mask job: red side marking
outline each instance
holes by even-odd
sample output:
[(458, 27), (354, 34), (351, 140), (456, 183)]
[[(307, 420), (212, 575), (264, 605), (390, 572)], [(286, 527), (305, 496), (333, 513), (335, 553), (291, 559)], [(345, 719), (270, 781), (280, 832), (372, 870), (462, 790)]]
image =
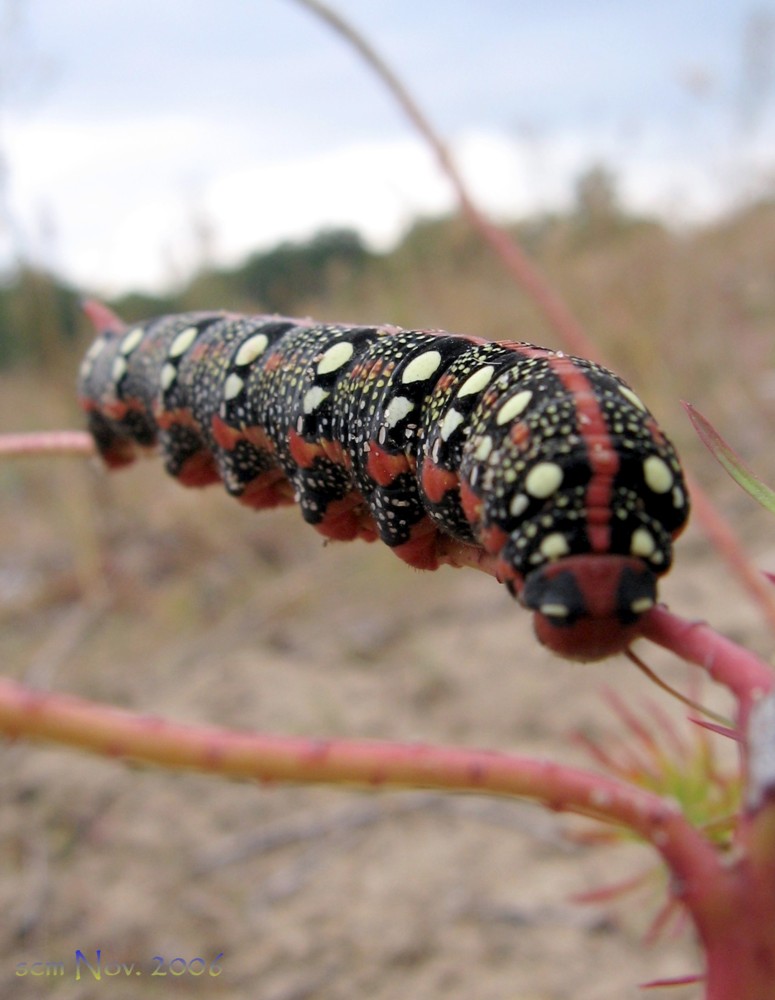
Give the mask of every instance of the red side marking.
[(518, 594), (521, 591), (524, 584), (524, 578), (513, 566), (510, 562), (504, 559), (499, 559), (495, 564), (495, 578), (500, 583), (512, 582), (515, 586)]
[(481, 543), (487, 553), (497, 555), (502, 549), (509, 537), (508, 533), (496, 525), (492, 525), (480, 532)]
[(283, 355), (279, 352), (275, 351), (266, 357), (263, 366), (263, 372), (272, 372), (284, 364)]
[(187, 427), (199, 432), (199, 426), (193, 416), (192, 412), (186, 408), (178, 408), (173, 410), (161, 410), (153, 415), (159, 429), (163, 430), (168, 429), (174, 426)]
[(392, 484), (398, 476), (412, 469), (405, 455), (401, 454), (393, 455), (381, 448), (377, 443), (372, 441), (369, 446), (369, 455), (366, 466), (366, 471), (370, 478), (379, 485), (386, 487)]
[(290, 454), (296, 464), (301, 468), (310, 468), (313, 464), (316, 458), (323, 456), (324, 452), (321, 446), (313, 442), (307, 442), (292, 428), (288, 434), (288, 439)]
[(442, 469), (427, 459), (423, 466), (421, 480), (421, 485), (423, 492), (430, 502), (437, 504), (442, 501), (446, 493), (458, 487), (459, 483), (459, 478), (457, 474), (449, 470)]
[(519, 421), (513, 425), (509, 433), (509, 437), (516, 447), (523, 451), (527, 450), (530, 442), (530, 431), (528, 425), (523, 421)]
[(472, 526), (478, 524), (481, 518), (481, 511), (482, 501), (473, 491), (465, 480), (461, 480), (460, 485), (460, 499), (463, 510), (467, 520)]
[(315, 525), (316, 530), (328, 538), (341, 541), (347, 541), (359, 538), (368, 541), (373, 541), (377, 536), (377, 530), (373, 520), (369, 514), (362, 496), (357, 491), (353, 491), (345, 497), (331, 502), (327, 506), (325, 515), (322, 521)]
[(274, 454), (276, 450), (274, 443), (261, 426), (250, 426), (243, 429), (243, 435), (245, 439), (259, 450)]
[(111, 469), (121, 468), (134, 462), (137, 457), (138, 451), (137, 447), (131, 440), (123, 438), (117, 438), (107, 447), (100, 450), (101, 457), (106, 465)]
[(460, 383), (460, 379), (457, 377), (452, 375), (447, 371), (439, 378), (434, 388), (434, 393), (439, 395), (443, 393), (451, 387), (457, 387)]
[(205, 451), (201, 451), (192, 455), (185, 461), (176, 477), (181, 484), (188, 487), (200, 487), (219, 482), (221, 478), (211, 453)]
[(96, 409), (100, 409), (105, 417), (115, 421), (121, 421), (132, 409), (140, 411), (142, 408), (136, 405), (133, 406), (130, 402), (119, 401), (109, 402), (109, 401), (95, 407)]
[(326, 457), (336, 465), (349, 470), (352, 464), (350, 457), (345, 451), (340, 442), (333, 441), (326, 439), (320, 439), (319, 443), (322, 450)]
[(276, 468), (265, 471), (253, 479), (238, 498), (241, 503), (256, 510), (273, 508), (279, 506), (291, 505), (295, 502), (293, 489), (280, 468)]
[(219, 446), (228, 451), (232, 451), (236, 446), (239, 440), (243, 439), (244, 435), (238, 430), (229, 426), (220, 416), (216, 414), (212, 417), (211, 424), (211, 431), (214, 439)]
[(405, 562), (417, 569), (430, 570), (435, 570), (439, 567), (438, 542), (440, 536), (437, 527), (427, 516), (412, 527), (409, 541), (397, 546), (392, 547), (392, 551)]

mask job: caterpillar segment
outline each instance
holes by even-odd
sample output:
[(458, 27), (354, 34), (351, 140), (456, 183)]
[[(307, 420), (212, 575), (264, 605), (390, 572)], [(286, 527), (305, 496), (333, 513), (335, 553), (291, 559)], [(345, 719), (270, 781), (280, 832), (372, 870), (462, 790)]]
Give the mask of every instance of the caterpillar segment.
[(686, 487), (674, 449), (640, 399), (620, 378), (595, 363), (519, 342), (498, 343), (436, 331), (408, 331), (393, 327), (322, 324), (283, 317), (201, 312), (161, 317), (128, 327), (103, 306), (88, 302), (85, 308), (100, 334), (80, 366), (79, 397), (100, 454), (111, 468), (131, 462), (139, 448), (159, 446), (168, 472), (188, 487), (221, 481), (232, 496), (257, 510), (296, 502), (305, 520), (330, 539), (382, 539), (403, 561), (419, 569), (434, 569), (465, 549), (471, 560), (481, 559), (533, 615), (537, 638), (556, 653), (571, 659), (596, 660), (625, 649), (637, 634), (639, 620), (657, 600), (657, 579), (671, 567), (673, 541), (685, 524), (689, 509)]

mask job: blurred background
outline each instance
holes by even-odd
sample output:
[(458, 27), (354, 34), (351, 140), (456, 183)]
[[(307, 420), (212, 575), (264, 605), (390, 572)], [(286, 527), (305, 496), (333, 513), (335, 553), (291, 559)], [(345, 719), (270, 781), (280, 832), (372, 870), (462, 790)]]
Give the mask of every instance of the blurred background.
[[(294, 0), (198, 2), (7, 0), (0, 2), (0, 422), (5, 431), (78, 427), (74, 375), (91, 336), (77, 311), (81, 295), (101, 296), (129, 320), (192, 307), (275, 312), (357, 322), (386, 322), (563, 346), (457, 212), (451, 190), (398, 108), (346, 44)], [(73, 980), (73, 951), (102, 948), (117, 962), (224, 954), (222, 976), (175, 980), (185, 994), (276, 1000), (397, 996), (599, 1000), (637, 996), (637, 981), (691, 971), (697, 961), (686, 936), (669, 937), (647, 952), (642, 938), (659, 906), (660, 878), (648, 880), (639, 906), (571, 907), (568, 896), (649, 867), (637, 848), (580, 847), (553, 818), (512, 803), (228, 785), (204, 777), (142, 772), (56, 750), (4, 747), (0, 898), (7, 917), (0, 941), (0, 994), (40, 996), (40, 983), (16, 975), (17, 962), (64, 960), (57, 996), (89, 998), (102, 986)], [(691, 432), (678, 400), (695, 402), (771, 483), (775, 477), (770, 431), (775, 403), (775, 5), (741, 0), (622, 3), (337, 0), (336, 4), (384, 55), (451, 146), (474, 195), (526, 247), (617, 370), (634, 383), (764, 568), (773, 562), (770, 524), (718, 474)], [(623, 661), (584, 669), (555, 661), (535, 645), (529, 620), (494, 582), (467, 571), (414, 574), (379, 546), (324, 546), (293, 509), (256, 516), (217, 491), (183, 491), (152, 461), (110, 477), (83, 459), (6, 461), (0, 468), (0, 652), (6, 673), (29, 682), (179, 719), (303, 734), (408, 739), (514, 749), (583, 762), (570, 737), (577, 729), (618, 745), (599, 692), (604, 683), (641, 705), (654, 695)], [(694, 527), (682, 543), (663, 593), (677, 612), (702, 617), (765, 654), (771, 644), (754, 611)], [(682, 669), (650, 654), (674, 684), (689, 683)], [(128, 997), (159, 983), (147, 977), (121, 986)]]

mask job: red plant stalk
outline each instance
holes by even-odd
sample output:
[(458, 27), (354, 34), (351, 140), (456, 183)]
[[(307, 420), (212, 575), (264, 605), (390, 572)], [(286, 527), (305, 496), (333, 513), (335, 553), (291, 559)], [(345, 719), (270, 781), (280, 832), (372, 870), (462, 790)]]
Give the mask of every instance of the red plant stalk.
[(66, 454), (90, 456), (96, 452), (92, 435), (84, 431), (42, 431), (39, 432), (0, 434), (0, 457), (18, 457), (38, 455), (52, 456)]
[(283, 782), (353, 784), (373, 788), (406, 787), (515, 796), (533, 799), (555, 810), (572, 812), (630, 828), (653, 845), (670, 869), (675, 897), (685, 906), (707, 951), (707, 1000), (772, 1000), (775, 975), (775, 879), (761, 877), (775, 875), (773, 860), (753, 865), (747, 857), (731, 868), (725, 867), (712, 844), (688, 823), (675, 803), (615, 778), (520, 755), (465, 749), (375, 742), (294, 738), (262, 734), (238, 733), (214, 727), (175, 724), (156, 717), (143, 716), (65, 695), (34, 691), (12, 680), (0, 680), (0, 728), (8, 737), (50, 740), (117, 758), (264, 782)]
[(0, 678), (0, 729), (8, 738), (46, 739), (116, 758), (262, 781), (351, 784), (377, 788), (397, 786), (527, 797), (544, 803), (553, 810), (574, 812), (627, 827), (652, 843), (670, 865), (686, 899), (705, 901), (721, 868), (712, 847), (685, 819), (676, 803), (613, 777), (511, 753), (385, 742), (302, 738), (235, 732), (212, 726), (177, 724), (155, 716), (141, 715), (68, 695), (32, 689), (10, 679)]

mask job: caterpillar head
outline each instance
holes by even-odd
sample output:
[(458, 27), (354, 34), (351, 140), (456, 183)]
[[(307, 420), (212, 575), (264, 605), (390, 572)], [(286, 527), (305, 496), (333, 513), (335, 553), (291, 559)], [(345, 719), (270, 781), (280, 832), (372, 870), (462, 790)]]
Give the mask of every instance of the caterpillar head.
[(570, 556), (547, 564), (529, 573), (518, 595), (522, 604), (534, 612), (534, 630), (540, 642), (559, 655), (579, 661), (595, 661), (624, 650), (637, 635), (639, 618), (656, 603), (656, 574), (643, 559), (635, 557), (592, 553)]

